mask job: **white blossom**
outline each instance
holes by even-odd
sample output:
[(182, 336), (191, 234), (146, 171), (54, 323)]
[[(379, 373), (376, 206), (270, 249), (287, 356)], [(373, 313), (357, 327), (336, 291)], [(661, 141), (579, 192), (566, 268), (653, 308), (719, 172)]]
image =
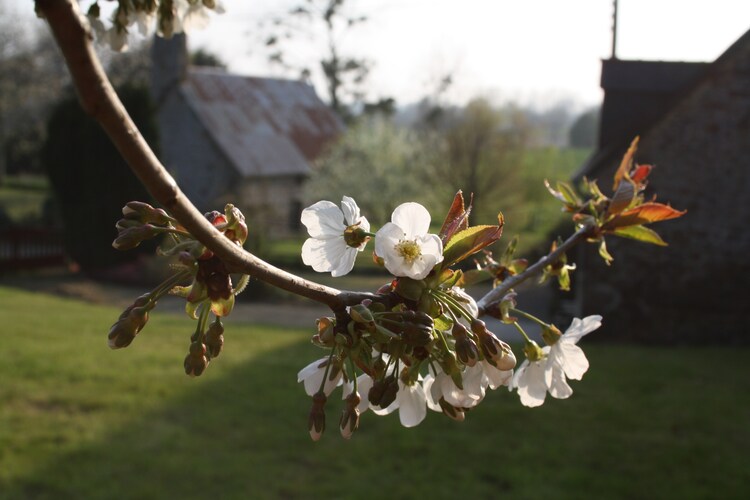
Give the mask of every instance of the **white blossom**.
[[(526, 359), (516, 371), (512, 379), (509, 389), (516, 389), (520, 397), (521, 402), (524, 406), (531, 407), (541, 406), (544, 402), (548, 388), (545, 379), (546, 359), (542, 358), (533, 362)], [(549, 349), (548, 345), (542, 349), (543, 352)]]
[[(361, 232), (369, 232), (370, 225), (366, 218), (360, 215), (359, 207), (351, 197), (343, 196), (340, 209), (331, 201), (320, 201), (302, 211), (301, 220), (306, 227), (310, 236), (302, 246), (302, 258), (304, 263), (319, 272), (331, 272), (332, 276), (337, 277), (342, 276), (350, 272), (353, 267), (358, 251), (363, 251), (368, 239), (361, 236)], [(361, 230), (360, 236), (352, 235), (351, 230)], [(347, 242), (347, 230), (350, 230)]]
[(398, 384), (399, 388), (395, 400), (387, 408), (383, 409), (376, 407), (371, 407), (374, 413), (381, 416), (389, 414), (398, 409), (399, 414), (399, 418), (402, 425), (407, 428), (416, 426), (423, 421), (426, 416), (427, 402), (427, 398), (420, 379), (410, 384), (406, 384), (399, 379)]
[(589, 367), (589, 363), (580, 347), (576, 345), (582, 337), (601, 326), (602, 316), (594, 315), (581, 319), (575, 318), (570, 326), (552, 346), (546, 346), (541, 349), (542, 357), (538, 360), (533, 361), (525, 360), (514, 376), (510, 387), (517, 389), (522, 402), (525, 406), (534, 407), (543, 404), (547, 391), (553, 397), (559, 399), (567, 399), (573, 392), (567, 381), (566, 377), (575, 380), (580, 380)]
[[(297, 382), (303, 382), (306, 393), (311, 396), (318, 392), (326, 372), (326, 367), (328, 362), (328, 358), (321, 358), (311, 363), (301, 370), (298, 374)], [(342, 383), (343, 373), (339, 366), (333, 365), (329, 371), (329, 376), (323, 388), (323, 390), (326, 396), (330, 395), (335, 388)], [(330, 376), (333, 372), (333, 377)]]
[(549, 349), (545, 374), (545, 381), (551, 396), (563, 400), (572, 394), (572, 390), (566, 381), (566, 377), (573, 380), (580, 380), (589, 367), (588, 361), (582, 349), (576, 345), (582, 337), (601, 326), (602, 317), (598, 315), (593, 315), (582, 319), (574, 318), (570, 326)]
[(375, 246), (375, 252), (382, 259), (387, 270), (397, 277), (407, 277), (418, 280), (425, 278), (433, 268), (437, 264), (443, 260), (443, 249), (442, 242), (436, 234), (428, 234), (431, 218), (426, 208), (417, 203), (409, 202), (398, 206), (394, 211), (390, 222), (386, 224), (376, 233)]

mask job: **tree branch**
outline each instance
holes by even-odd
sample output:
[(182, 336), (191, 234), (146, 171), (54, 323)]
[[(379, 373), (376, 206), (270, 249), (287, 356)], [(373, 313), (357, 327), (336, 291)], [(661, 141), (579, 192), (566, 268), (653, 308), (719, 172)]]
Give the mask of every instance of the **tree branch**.
[(490, 306), (499, 301), (505, 296), (508, 291), (525, 281), (541, 273), (544, 267), (557, 261), (565, 252), (590, 235), (592, 227), (584, 225), (553, 251), (548, 254), (522, 272), (507, 279), (484, 296), (477, 302), (480, 316), (485, 314)]
[(232, 243), (211, 225), (179, 188), (173, 178), (159, 161), (134, 124), (111, 85), (92, 46), (92, 36), (75, 0), (36, 0), (36, 8), (47, 20), (65, 59), (83, 109), (99, 122), (132, 170), (155, 199), (168, 211), (197, 239), (220, 258), (231, 272), (248, 274), (272, 285), (296, 294), (325, 304), (335, 311), (371, 295), (345, 292), (298, 277), (271, 265)]

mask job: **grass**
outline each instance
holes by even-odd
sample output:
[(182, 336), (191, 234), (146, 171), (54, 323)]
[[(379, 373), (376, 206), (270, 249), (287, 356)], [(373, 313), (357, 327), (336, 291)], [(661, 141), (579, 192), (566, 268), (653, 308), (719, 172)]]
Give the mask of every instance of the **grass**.
[(329, 401), (328, 431), (320, 443), (310, 443), (305, 427), (309, 401), (295, 380), (297, 370), (322, 353), (308, 343), (309, 332), (227, 323), (226, 349), (201, 378), (186, 378), (181, 367), (193, 324), (185, 318), (157, 314), (130, 348), (114, 352), (106, 347), (105, 334), (118, 310), (0, 287), (0, 318), (5, 326), (0, 367), (0, 499), (123, 498), (450, 498), (463, 497), (490, 498), (746, 498), (750, 492), (746, 458), (750, 440), (746, 348), (650, 348), (630, 346), (584, 345), (592, 367), (569, 401), (551, 400), (534, 410), (521, 407), (513, 393), (495, 391), (460, 425), (431, 412), (424, 424), (412, 430), (401, 429), (396, 418), (364, 414), (359, 432), (348, 443), (337, 436), (338, 397)]

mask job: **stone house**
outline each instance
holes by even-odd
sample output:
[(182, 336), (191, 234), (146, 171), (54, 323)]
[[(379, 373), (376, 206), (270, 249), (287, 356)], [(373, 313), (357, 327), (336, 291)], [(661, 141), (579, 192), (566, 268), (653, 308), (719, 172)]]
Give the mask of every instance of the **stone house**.
[(274, 238), (297, 233), (302, 205), (302, 185), (312, 171), (312, 162), (334, 138), (343, 131), (343, 123), (317, 96), (312, 86), (302, 81), (232, 75), (218, 68), (191, 67), (188, 63), (186, 36), (177, 35), (168, 40), (156, 37), (152, 49), (152, 71), (151, 92), (156, 107), (160, 136), (161, 160), (177, 181), (179, 186), (201, 211), (222, 210), (225, 203), (232, 202), (242, 210), (254, 226)]
[(604, 93), (598, 149), (576, 175), (599, 179), (601, 189), (611, 188), (611, 178), (633, 137), (641, 136), (636, 162), (654, 165), (646, 195), (658, 194), (659, 200), (688, 211), (685, 217), (653, 226), (670, 246), (659, 247), (608, 236), (607, 246), (616, 261), (608, 269), (599, 258), (593, 245), (582, 246), (575, 257), (579, 267), (574, 274), (574, 298), (567, 309), (572, 315), (604, 314), (604, 333), (612, 338), (664, 343), (749, 343), (746, 313), (750, 300), (750, 230), (750, 204), (747, 197), (750, 192), (750, 31), (711, 64), (604, 60), (601, 80)]

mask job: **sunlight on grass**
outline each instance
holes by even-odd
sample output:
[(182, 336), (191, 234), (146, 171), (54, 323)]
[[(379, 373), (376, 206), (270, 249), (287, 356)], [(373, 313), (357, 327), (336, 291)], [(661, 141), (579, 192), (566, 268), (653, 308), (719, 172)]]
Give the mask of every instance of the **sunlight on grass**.
[(335, 392), (329, 402), (327, 432), (320, 443), (310, 442), (305, 425), (310, 401), (296, 381), (296, 371), (323, 353), (308, 343), (308, 333), (227, 322), (226, 349), (201, 378), (189, 379), (181, 370), (193, 322), (178, 316), (156, 315), (130, 348), (111, 352), (106, 345), (107, 329), (119, 311), (0, 287), (5, 340), (0, 375), (0, 498), (363, 498), (453, 498), (457, 497), (574, 498), (582, 496), (614, 498), (652, 498), (741, 497), (750, 491), (743, 458), (750, 441), (750, 409), (737, 401), (749, 388), (743, 364), (748, 349), (674, 349), (584, 344), (592, 367), (569, 401), (550, 400), (537, 410), (521, 407), (515, 394), (497, 390), (460, 425), (432, 412), (423, 424), (412, 430), (400, 428), (397, 417), (377, 417), (370, 412), (363, 415), (361, 427), (349, 443), (338, 436), (339, 395)]

